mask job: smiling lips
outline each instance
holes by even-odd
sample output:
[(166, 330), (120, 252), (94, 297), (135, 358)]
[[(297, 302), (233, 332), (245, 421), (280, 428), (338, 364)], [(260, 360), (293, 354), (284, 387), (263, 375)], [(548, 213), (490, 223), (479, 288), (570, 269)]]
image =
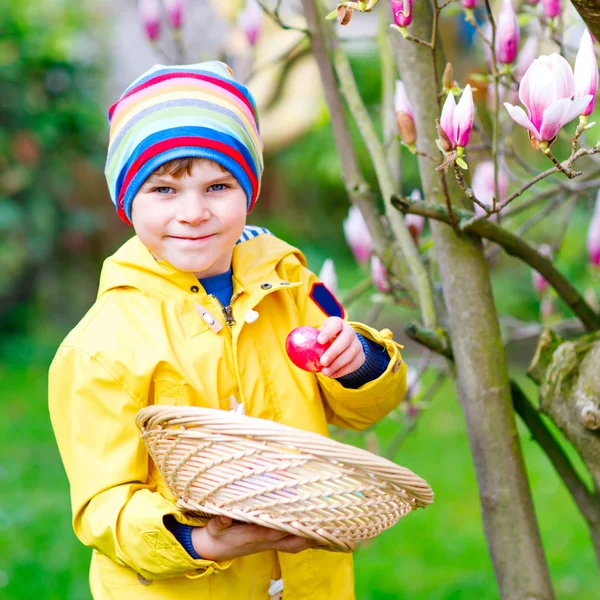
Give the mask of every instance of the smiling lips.
[(214, 236), (216, 234), (209, 234), (209, 235), (197, 237), (189, 237), (171, 236), (167, 236), (173, 239), (185, 241), (198, 241), (202, 240), (207, 239)]

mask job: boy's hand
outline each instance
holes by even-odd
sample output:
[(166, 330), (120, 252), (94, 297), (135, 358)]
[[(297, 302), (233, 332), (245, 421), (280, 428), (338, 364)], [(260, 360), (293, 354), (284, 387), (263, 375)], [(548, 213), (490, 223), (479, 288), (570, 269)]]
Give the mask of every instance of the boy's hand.
[(252, 524), (233, 524), (232, 519), (220, 516), (209, 520), (205, 527), (193, 527), (192, 532), (192, 543), (195, 551), (204, 559), (216, 561), (224, 561), (269, 550), (294, 554), (307, 549), (317, 547), (317, 542), (277, 530)]
[(329, 317), (322, 325), (317, 340), (322, 345), (334, 340), (332, 344), (321, 357), (320, 362), (324, 367), (321, 373), (332, 378), (338, 378), (356, 371), (365, 361), (365, 356), (362, 345), (355, 330), (345, 321), (338, 317)]

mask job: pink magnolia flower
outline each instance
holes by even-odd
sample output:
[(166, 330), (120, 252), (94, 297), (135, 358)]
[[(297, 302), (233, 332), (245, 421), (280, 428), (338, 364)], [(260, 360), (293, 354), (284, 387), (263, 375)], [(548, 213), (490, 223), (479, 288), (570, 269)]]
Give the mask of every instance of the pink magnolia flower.
[(504, 64), (510, 64), (514, 62), (517, 56), (520, 39), (520, 33), (517, 15), (515, 11), (511, 0), (503, 0), (502, 8), (499, 16), (496, 37), (496, 56), (499, 63)]
[(328, 257), (324, 262), (318, 277), (333, 294), (336, 295), (338, 291), (338, 284), (336, 271), (334, 261)]
[(361, 213), (359, 208), (355, 206), (351, 206), (349, 210), (348, 217), (344, 220), (343, 225), (344, 233), (347, 241), (358, 263), (364, 263), (368, 261), (371, 255), (372, 247), (372, 239), (366, 223)]
[(592, 38), (588, 28), (583, 33), (576, 58), (574, 71), (575, 85), (575, 98), (579, 98), (586, 95), (591, 94), (592, 98), (588, 105), (581, 114), (588, 117), (593, 111), (595, 106), (598, 87), (598, 66), (594, 50)]
[[(404, 220), (406, 226), (409, 230), (416, 244), (417, 244), (425, 226), (425, 217), (418, 215), (409, 213), (405, 215)], [(419, 189), (414, 189), (410, 196), (414, 200), (422, 200), (422, 196)]]
[(381, 260), (374, 254), (371, 258), (371, 274), (373, 283), (378, 290), (383, 293), (386, 293), (390, 291), (390, 286), (387, 277), (387, 273), (385, 268)]
[(539, 3), (539, 0), (528, 0), (529, 2), (529, 4), (536, 5)]
[(413, 0), (391, 0), (391, 5), (395, 23), (399, 27), (406, 27), (411, 24), (413, 17)]
[(139, 15), (146, 34), (150, 41), (154, 41), (159, 37), (161, 25), (160, 14), (160, 8), (158, 0), (139, 0), (138, 9)]
[(255, 45), (261, 32), (264, 19), (264, 13), (259, 3), (255, 0), (247, 0), (244, 9), (238, 14), (238, 24), (239, 26), (245, 34), (250, 44)]
[(448, 138), (452, 149), (468, 145), (473, 126), (474, 110), (474, 105), (471, 87), (468, 83), (457, 106), (452, 92), (449, 92), (443, 107), (440, 122), (440, 126)]
[(171, 27), (175, 29), (180, 29), (182, 25), (182, 21), (184, 4), (184, 0), (165, 0), (165, 7), (166, 11), (167, 19)]
[[(494, 176), (494, 168), (493, 161), (487, 160), (478, 164), (474, 172), (471, 186), (476, 198), (485, 205), (491, 207), (493, 203), (493, 197), (495, 193)], [(500, 202), (505, 198), (509, 184), (508, 179), (503, 171), (498, 170), (498, 192), (499, 196), (496, 200)], [(481, 215), (485, 213), (484, 209), (475, 204), (475, 209), (476, 213)]]
[(598, 192), (593, 216), (589, 227), (587, 239), (587, 247), (589, 259), (594, 268), (600, 266), (600, 192)]
[(534, 60), (526, 72), (519, 86), (519, 99), (526, 107), (527, 115), (522, 107), (512, 105), (506, 102), (504, 104), (511, 117), (520, 125), (526, 128), (532, 137), (539, 142), (552, 142), (561, 128), (577, 116), (581, 114), (593, 97), (589, 94), (573, 99), (575, 92), (575, 81), (572, 69), (567, 61), (560, 55), (554, 53), (548, 56), (544, 55)]
[(475, 8), (477, 4), (477, 0), (461, 0), (461, 3), (464, 8), (469, 9), (473, 9)]
[(560, 14), (561, 10), (561, 0), (542, 0), (542, 2), (544, 13), (548, 18), (552, 18), (556, 17)]

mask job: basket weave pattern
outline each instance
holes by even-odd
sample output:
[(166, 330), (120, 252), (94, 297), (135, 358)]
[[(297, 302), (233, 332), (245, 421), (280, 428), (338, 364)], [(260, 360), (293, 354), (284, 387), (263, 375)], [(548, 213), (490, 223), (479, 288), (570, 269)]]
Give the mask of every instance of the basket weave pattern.
[(327, 550), (352, 552), (357, 541), (372, 538), (393, 525), (410, 511), (433, 502), (433, 494), (428, 484), (409, 470), (361, 449), (315, 434), (265, 420), (234, 414), (227, 411), (195, 407), (151, 406), (139, 411), (136, 421), (149, 452), (181, 508), (207, 516), (224, 515), (236, 520), (265, 526), (316, 540)]

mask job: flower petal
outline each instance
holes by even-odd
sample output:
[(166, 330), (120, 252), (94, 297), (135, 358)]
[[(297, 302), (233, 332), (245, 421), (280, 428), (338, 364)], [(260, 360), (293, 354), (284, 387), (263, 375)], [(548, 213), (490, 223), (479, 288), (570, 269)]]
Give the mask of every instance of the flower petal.
[(593, 43), (589, 30), (586, 28), (581, 40), (579, 50), (576, 57), (574, 73), (575, 83), (575, 98), (588, 94), (592, 94), (592, 100), (583, 112), (588, 116), (593, 111), (595, 104), (596, 96), (598, 89), (598, 65), (594, 50)]
[(473, 127), (474, 109), (472, 90), (468, 83), (464, 90), (460, 100), (454, 112), (454, 120), (456, 140), (456, 145), (465, 147), (469, 143), (471, 132)]
[(521, 107), (515, 106), (505, 102), (504, 105), (508, 112), (511, 117), (516, 122), (520, 125), (524, 127), (532, 133), (536, 139), (540, 140), (539, 133), (527, 116), (525, 112)]
[(592, 95), (588, 94), (579, 98), (574, 99), (571, 104), (563, 122), (561, 126), (563, 126), (584, 112), (589, 103), (593, 99)]
[(527, 106), (530, 120), (539, 131), (543, 120), (543, 112), (558, 99), (557, 90), (557, 83), (552, 71), (541, 62), (533, 71), (529, 81), (530, 90), (529, 99)]
[(454, 122), (454, 114), (456, 107), (456, 103), (452, 91), (450, 91), (444, 104), (440, 119), (440, 125), (448, 137), (453, 147), (457, 146), (456, 145)]
[(554, 53), (546, 57), (541, 57), (548, 59), (547, 62), (553, 73), (553, 75), (557, 88), (557, 98), (572, 98), (575, 92), (575, 81), (572, 69), (570, 65), (564, 57), (556, 53)]
[(553, 139), (563, 125), (571, 107), (572, 101), (569, 99), (563, 98), (557, 100), (550, 106), (544, 110), (542, 124), (540, 128), (540, 137), (542, 141), (549, 141)]

